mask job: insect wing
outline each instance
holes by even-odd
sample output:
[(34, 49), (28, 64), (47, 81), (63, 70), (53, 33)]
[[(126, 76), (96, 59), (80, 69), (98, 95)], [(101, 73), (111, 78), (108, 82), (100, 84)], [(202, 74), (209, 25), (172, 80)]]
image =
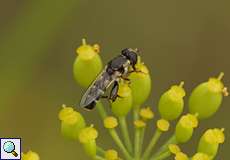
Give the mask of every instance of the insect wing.
[(101, 95), (103, 95), (107, 87), (112, 83), (112, 79), (110, 75), (106, 72), (106, 68), (107, 68), (106, 66), (105, 69), (101, 72), (90, 86), (86, 91), (82, 98), (80, 103), (80, 107), (84, 107), (89, 105), (90, 104), (94, 101), (99, 99)]

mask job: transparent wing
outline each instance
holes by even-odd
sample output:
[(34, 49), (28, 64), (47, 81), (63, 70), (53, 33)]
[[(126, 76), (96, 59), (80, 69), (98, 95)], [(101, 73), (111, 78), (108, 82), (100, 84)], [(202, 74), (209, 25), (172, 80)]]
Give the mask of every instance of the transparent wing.
[(80, 102), (80, 107), (84, 107), (89, 105), (90, 104), (94, 101), (99, 99), (101, 95), (103, 95), (106, 89), (113, 83), (114, 79), (113, 77), (109, 75), (106, 71), (107, 65), (103, 70), (92, 83), (88, 88), (82, 98)]

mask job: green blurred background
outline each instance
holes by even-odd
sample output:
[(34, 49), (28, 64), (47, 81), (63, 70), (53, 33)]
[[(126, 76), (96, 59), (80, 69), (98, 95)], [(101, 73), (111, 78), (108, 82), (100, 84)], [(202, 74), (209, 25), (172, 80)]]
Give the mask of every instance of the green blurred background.
[[(195, 0), (191, 1), (179, 0), (150, 1), (128, 0), (105, 1), (73, 0), (35, 0), (31, 1), (23, 0), (1, 0), (0, 5), (0, 127), (0, 137), (21, 137), (23, 141), (23, 151), (33, 150), (39, 153), (42, 160), (54, 159), (59, 160), (67, 159), (72, 160), (81, 160), (88, 159), (79, 143), (66, 141), (60, 134), (60, 126), (57, 116), (61, 104), (73, 105), (78, 102), (83, 91), (74, 81), (72, 73), (72, 65), (76, 56), (75, 49), (81, 42), (81, 38), (86, 37), (89, 43), (100, 43), (102, 50), (101, 56), (104, 62), (117, 55), (122, 48), (129, 47), (138, 48), (142, 51), (141, 56), (150, 69), (153, 81), (153, 88), (151, 97), (146, 104), (153, 106), (155, 111), (160, 94), (172, 84), (185, 80), (185, 89), (189, 92), (199, 83), (206, 80), (211, 76), (217, 76), (221, 70), (225, 72), (224, 82), (226, 86), (230, 87), (230, 65), (229, 61), (230, 55), (230, 19), (229, 0)], [(221, 147), (217, 159), (228, 159), (230, 145), (229, 134), (229, 128), (230, 98), (224, 98), (223, 105), (216, 115), (209, 119), (201, 122), (201, 126), (196, 133), (192, 141), (184, 146), (184, 150), (190, 154), (195, 152), (198, 139), (202, 132), (209, 127), (225, 127), (227, 140)], [(97, 128), (103, 127), (96, 111), (90, 112), (81, 111), (88, 119), (88, 123), (94, 123)], [(99, 140), (103, 147), (112, 147), (113, 145), (108, 134), (101, 128)], [(148, 131), (147, 139), (151, 136), (152, 126)]]

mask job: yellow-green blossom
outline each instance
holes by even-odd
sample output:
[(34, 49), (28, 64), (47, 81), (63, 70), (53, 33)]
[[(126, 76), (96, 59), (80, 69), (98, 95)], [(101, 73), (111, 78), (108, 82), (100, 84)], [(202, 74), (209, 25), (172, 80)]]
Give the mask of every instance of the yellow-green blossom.
[(22, 160), (40, 160), (39, 155), (36, 153), (32, 151), (28, 151), (27, 153), (22, 153)]
[(183, 97), (185, 96), (185, 91), (183, 88), (183, 86), (184, 82), (181, 82), (180, 85), (174, 85), (167, 91), (162, 95), (159, 101), (158, 108), (162, 118), (169, 120), (173, 120), (177, 118), (181, 115), (182, 111), (183, 111), (184, 103)]
[(199, 152), (195, 154), (192, 158), (192, 160), (211, 160), (211, 159), (208, 155), (204, 153)]
[(198, 126), (198, 122), (197, 117), (196, 115), (188, 114), (183, 116), (182, 116), (176, 126), (176, 128), (175, 133), (177, 142), (182, 143), (184, 143), (188, 141), (192, 137), (194, 128), (196, 128)]
[(135, 120), (134, 122), (134, 126), (137, 128), (143, 128), (147, 125), (146, 124), (143, 120)]
[(79, 136), (79, 141), (82, 143), (86, 143), (92, 140), (94, 140), (98, 137), (98, 133), (96, 129), (92, 126), (88, 127), (87, 127), (81, 130)]
[(184, 153), (182, 152), (177, 152), (175, 155), (175, 160), (189, 160), (188, 156)]
[(117, 99), (113, 102), (112, 102), (111, 106), (112, 108), (112, 112), (116, 115), (114, 116), (121, 117), (126, 116), (128, 114), (132, 107), (132, 93), (130, 88), (128, 84), (123, 81), (122, 80), (119, 84), (118, 95), (121, 97), (117, 97)]
[(169, 144), (169, 146), (168, 147), (171, 153), (176, 154), (179, 152), (181, 152), (180, 147), (178, 145), (174, 144)]
[(163, 119), (161, 119), (157, 121), (157, 127), (159, 130), (164, 132), (169, 130), (170, 124), (167, 120)]
[(119, 159), (118, 154), (116, 150), (110, 149), (111, 150), (107, 150), (105, 153), (105, 159), (108, 160), (118, 160)]
[(82, 40), (82, 45), (76, 49), (76, 51), (78, 55), (75, 60), (73, 67), (73, 71), (75, 79), (78, 83), (79, 84), (84, 87), (88, 87), (99, 73), (102, 69), (103, 66), (102, 63), (101, 59), (98, 53), (99, 51), (99, 45), (94, 45), (92, 46), (86, 43), (85, 39)]
[(151, 80), (148, 68), (146, 66), (142, 61), (141, 63), (140, 57), (138, 57), (138, 61), (135, 67), (137, 70), (137, 72), (134, 72), (130, 74), (129, 78), (131, 81), (130, 88), (131, 86), (133, 101), (133, 105), (137, 107), (139, 107), (145, 102), (149, 95), (151, 90)]
[(204, 133), (199, 142), (198, 148), (198, 152), (202, 152), (205, 153), (210, 156), (214, 158), (216, 155), (218, 151), (219, 145), (220, 143), (221, 145), (224, 141), (225, 140), (224, 129), (219, 129), (215, 128), (213, 129), (209, 129)]
[(82, 115), (78, 112), (74, 111), (75, 110), (71, 107), (67, 107), (64, 105), (63, 104), (61, 111), (59, 113), (59, 118), (61, 121), (61, 131), (63, 135), (64, 136), (71, 139), (78, 139), (79, 131), (85, 127), (85, 121)]
[(224, 85), (221, 80), (224, 74), (222, 73), (221, 72), (218, 78), (211, 78), (207, 81), (209, 82), (204, 82), (199, 85), (193, 90), (191, 95), (189, 99), (189, 109), (192, 114), (198, 113), (198, 117), (199, 119), (203, 119), (211, 117), (219, 108), (221, 104), (223, 95), (228, 96), (227, 89)]
[(104, 120), (104, 127), (110, 129), (114, 128), (118, 126), (118, 122), (116, 118), (111, 116), (110, 117), (106, 117)]
[(154, 116), (154, 114), (150, 107), (145, 107), (147, 108), (142, 108), (140, 111), (140, 116), (145, 120), (149, 120), (153, 118)]

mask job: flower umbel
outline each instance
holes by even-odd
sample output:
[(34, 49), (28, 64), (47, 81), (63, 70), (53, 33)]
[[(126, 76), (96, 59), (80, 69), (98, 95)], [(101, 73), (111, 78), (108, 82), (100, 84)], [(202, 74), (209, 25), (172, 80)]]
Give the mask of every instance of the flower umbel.
[[(129, 69), (125, 68), (128, 73), (124, 75), (122, 71), (115, 72), (121, 72), (122, 76), (116, 79), (118, 82), (118, 87), (112, 91), (117, 95), (116, 100), (105, 104), (110, 104), (110, 107), (104, 107), (102, 97), (95, 99), (96, 103), (96, 107), (101, 117), (104, 128), (106, 129), (119, 150), (101, 148), (100, 145), (105, 139), (101, 142), (96, 140), (100, 132), (92, 125), (87, 125), (84, 118), (81, 113), (72, 108), (64, 105), (59, 113), (59, 118), (61, 122), (61, 131), (64, 136), (76, 141), (79, 141), (86, 153), (91, 159), (100, 160), (121, 160), (121, 158), (125, 160), (164, 160), (173, 155), (175, 160), (211, 160), (215, 158), (221, 145), (225, 140), (224, 129), (215, 128), (206, 130), (200, 139), (197, 148), (197, 153), (194, 153), (192, 157), (182, 151), (179, 145), (188, 142), (192, 137), (195, 130), (203, 119), (211, 118), (218, 110), (223, 100), (223, 96), (227, 96), (228, 92), (222, 81), (223, 75), (222, 71), (217, 78), (210, 78), (207, 82), (203, 82), (194, 89), (189, 97), (189, 113), (182, 114), (186, 105), (185, 100), (186, 94), (183, 81), (177, 85), (173, 85), (161, 95), (157, 107), (148, 107), (142, 108), (142, 106), (146, 101), (150, 94), (152, 86), (150, 71), (146, 64), (142, 62), (139, 55), (137, 62), (134, 68), (131, 62), (126, 56), (128, 62), (124, 65), (130, 65)], [(73, 70), (75, 79), (78, 84), (83, 87), (88, 87), (94, 81), (96, 76), (102, 71), (102, 64), (100, 56), (100, 46), (97, 44), (91, 45), (87, 44), (85, 39), (82, 39), (82, 45), (77, 48), (77, 56), (75, 60)], [(39, 160), (39, 156), (32, 152), (22, 155), (22, 160)], [(161, 147), (158, 143), (159, 139), (169, 133), (169, 128), (175, 131)], [(108, 97), (106, 91), (111, 89), (106, 87), (107, 90), (102, 89), (97, 91), (105, 98)], [(160, 114), (160, 118), (154, 122), (155, 113), (153, 110), (157, 108)], [(147, 133), (149, 124), (151, 126), (155, 125), (155, 129), (154, 133)], [(133, 110), (133, 115), (131, 124), (129, 114)], [(147, 134), (152, 136), (151, 139), (145, 140)], [(137, 50), (129, 49), (136, 53)], [(177, 121), (175, 126), (173, 121)], [(118, 133), (118, 128), (122, 131)], [(135, 136), (130, 136), (133, 132)], [(106, 111), (110, 108), (111, 112)], [(132, 143), (132, 137), (135, 137)], [(134, 55), (134, 63), (136, 59)]]

